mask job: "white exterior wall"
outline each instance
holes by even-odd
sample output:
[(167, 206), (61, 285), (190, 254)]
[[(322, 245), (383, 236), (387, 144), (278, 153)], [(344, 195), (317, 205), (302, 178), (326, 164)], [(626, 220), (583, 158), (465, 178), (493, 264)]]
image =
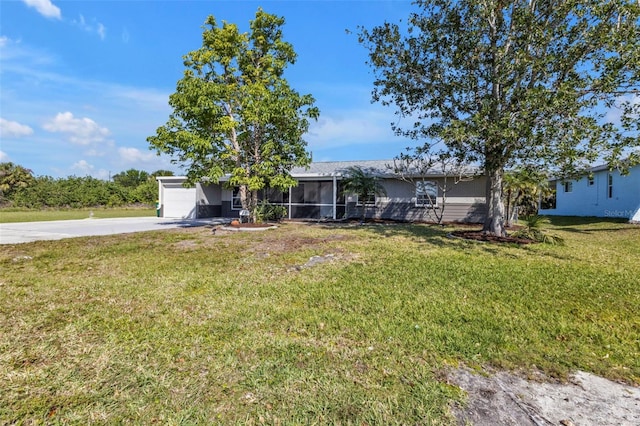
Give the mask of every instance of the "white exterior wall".
[[(573, 185), (572, 192), (564, 192), (564, 181), (556, 181), (556, 209), (541, 209), (538, 214), (545, 215), (578, 216), (613, 217), (630, 219), (640, 210), (640, 165), (632, 167), (628, 175), (624, 176), (617, 171), (602, 170), (593, 173), (594, 184), (589, 186), (587, 177), (572, 181)], [(608, 177), (610, 173), (613, 179), (612, 197), (609, 199)]]

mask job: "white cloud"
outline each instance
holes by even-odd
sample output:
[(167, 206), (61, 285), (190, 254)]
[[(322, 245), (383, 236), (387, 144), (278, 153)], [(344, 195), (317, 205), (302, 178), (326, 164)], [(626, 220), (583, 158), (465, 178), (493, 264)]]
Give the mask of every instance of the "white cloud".
[(168, 102), (170, 93), (146, 88), (145, 89), (111, 85), (108, 89), (109, 96), (114, 99), (118, 99), (119, 102), (123, 102), (129, 105), (135, 105), (146, 111), (152, 110), (157, 111), (161, 111), (167, 115), (171, 112)]
[(126, 147), (120, 147), (118, 150), (121, 159), (126, 163), (148, 163), (154, 161), (158, 156), (153, 152), (144, 152), (136, 148)]
[(110, 172), (105, 169), (97, 169), (94, 165), (89, 163), (85, 160), (80, 160), (72, 165), (69, 169), (70, 174), (86, 176), (90, 176), (95, 178), (100, 179), (106, 180), (110, 178)]
[(81, 13), (78, 20), (72, 20), (71, 22), (78, 27), (83, 30), (90, 33), (96, 33), (103, 41), (106, 36), (106, 27), (102, 23), (98, 22), (93, 18), (92, 23), (88, 23)]
[(0, 137), (5, 138), (16, 138), (26, 136), (33, 134), (33, 129), (26, 125), (24, 125), (14, 121), (10, 121), (0, 117)]
[(106, 28), (102, 23), (98, 23), (97, 26), (97, 30), (96, 30), (102, 41), (103, 40), (104, 40), (106, 36)]
[(52, 0), (22, 0), (26, 5), (33, 8), (44, 17), (49, 18), (61, 19), (61, 10), (50, 1)]
[(110, 133), (108, 129), (104, 127), (100, 127), (96, 122), (89, 118), (75, 118), (71, 112), (65, 112), (63, 113), (58, 113), (55, 118), (51, 119), (43, 125), (44, 129), (50, 132), (66, 134), (70, 142), (80, 145), (89, 145), (93, 143), (104, 142)]
[(616, 101), (615, 105), (608, 109), (605, 118), (606, 121), (612, 123), (616, 125), (620, 125), (623, 113), (623, 109), (621, 106), (626, 103), (635, 108), (640, 108), (640, 95), (632, 94), (633, 95), (622, 96), (618, 97)]
[(9, 155), (2, 151), (0, 151), (0, 162), (5, 162), (9, 160)]
[(0, 47), (5, 47), (8, 43), (10, 40), (5, 36), (0, 36)]
[(94, 167), (94, 166), (88, 163), (88, 162), (84, 160), (80, 160), (72, 165), (71, 168), (72, 170), (81, 172), (88, 175), (89, 174), (93, 171)]
[(338, 115), (322, 117), (316, 123), (312, 123), (307, 137), (309, 144), (319, 148), (325, 148), (358, 144), (366, 144), (375, 142), (388, 141), (393, 134), (390, 128), (388, 116), (386, 115), (368, 111), (350, 111), (347, 116), (338, 114)]

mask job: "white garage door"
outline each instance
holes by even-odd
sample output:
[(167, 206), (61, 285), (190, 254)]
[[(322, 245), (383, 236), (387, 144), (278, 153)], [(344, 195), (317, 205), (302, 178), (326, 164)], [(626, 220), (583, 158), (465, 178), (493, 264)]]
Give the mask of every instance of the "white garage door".
[(163, 184), (163, 217), (174, 218), (195, 218), (196, 198), (196, 188), (186, 188), (179, 184)]

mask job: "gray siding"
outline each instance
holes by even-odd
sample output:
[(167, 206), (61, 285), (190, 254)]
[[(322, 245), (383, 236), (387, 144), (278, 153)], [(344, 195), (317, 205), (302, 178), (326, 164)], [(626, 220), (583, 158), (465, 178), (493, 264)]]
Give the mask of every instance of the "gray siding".
[[(367, 206), (367, 217), (408, 221), (435, 221), (430, 209), (415, 205), (416, 197), (415, 188), (412, 183), (390, 178), (383, 181), (387, 195), (377, 199), (375, 207)], [(482, 175), (472, 180), (463, 181), (453, 184), (454, 180), (450, 178), (447, 182), (451, 189), (447, 190), (443, 222), (482, 222), (486, 208), (484, 201), (485, 179)], [(292, 189), (291, 217), (297, 219), (319, 219), (333, 216), (333, 182), (326, 179), (302, 179), (299, 186)], [(197, 189), (197, 214), (199, 218), (212, 217), (238, 217), (239, 210), (231, 208), (231, 191), (214, 184), (198, 184)], [(338, 200), (336, 208), (336, 218), (359, 218), (362, 214), (362, 207), (350, 202), (345, 206), (343, 198), (338, 190)], [(426, 180), (434, 180), (442, 187), (444, 183), (441, 177), (430, 177)], [(437, 209), (442, 209), (442, 194), (440, 190)]]
[[(367, 218), (373, 218), (406, 221), (432, 222), (436, 221), (435, 216), (430, 213), (430, 208), (418, 207), (413, 203), (401, 202), (390, 202), (388, 203), (378, 203), (374, 206), (367, 206), (366, 211)], [(486, 209), (485, 203), (469, 203), (467, 204), (446, 204), (444, 210), (443, 222), (456, 222), (479, 223), (483, 222)], [(349, 203), (347, 218), (362, 218), (362, 206), (357, 206), (353, 203)], [(439, 209), (442, 207), (435, 207)]]

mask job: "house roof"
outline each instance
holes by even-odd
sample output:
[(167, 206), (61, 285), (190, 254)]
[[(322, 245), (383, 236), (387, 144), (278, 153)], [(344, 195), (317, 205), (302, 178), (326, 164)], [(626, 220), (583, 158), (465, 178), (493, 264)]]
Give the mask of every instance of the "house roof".
[[(589, 174), (604, 171), (609, 171), (620, 170), (617, 168), (612, 168), (607, 164), (602, 164), (600, 165), (593, 166), (586, 169), (577, 177), (574, 179), (579, 179)], [(549, 180), (550, 182), (559, 181), (570, 180), (574, 180), (571, 178), (564, 178), (560, 176), (552, 176)], [(637, 168), (640, 172), (640, 164), (636, 164), (628, 168), (629, 172)], [(624, 159), (623, 162), (628, 160)]]
[(313, 162), (307, 167), (296, 167), (292, 169), (291, 174), (293, 177), (340, 176), (344, 174), (348, 168), (357, 166), (370, 171), (375, 174), (380, 175), (390, 175), (393, 162), (393, 160), (368, 160), (366, 161), (340, 161), (318, 162)]
[[(294, 167), (291, 171), (291, 176), (295, 178), (317, 178), (340, 177), (345, 175), (348, 168), (357, 166), (371, 173), (380, 177), (393, 177), (397, 175), (393, 170), (394, 164), (394, 160), (365, 160), (361, 161), (342, 161), (312, 162), (308, 167)], [(433, 168), (425, 173), (409, 173), (415, 176), (425, 175), (423, 176), (440, 177), (444, 176), (443, 172)], [(162, 181), (171, 180), (182, 180), (187, 179), (183, 176), (174, 176), (170, 177), (158, 177), (157, 179)], [(467, 167), (463, 173), (470, 175), (477, 174), (480, 169), (472, 167)], [(219, 180), (224, 181), (228, 179), (228, 175)]]
[[(307, 167), (296, 167), (292, 169), (291, 174), (294, 178), (341, 176), (345, 175), (347, 171), (350, 167), (359, 167), (376, 175), (382, 177), (393, 177), (397, 175), (394, 171), (394, 160), (366, 160), (362, 161), (342, 161), (320, 162), (313, 162)], [(445, 174), (440, 170), (432, 169), (424, 173), (419, 173), (415, 171), (408, 173), (417, 176), (421, 175), (437, 177)], [(477, 174), (479, 169), (472, 167), (466, 167), (463, 173), (471, 175)]]

